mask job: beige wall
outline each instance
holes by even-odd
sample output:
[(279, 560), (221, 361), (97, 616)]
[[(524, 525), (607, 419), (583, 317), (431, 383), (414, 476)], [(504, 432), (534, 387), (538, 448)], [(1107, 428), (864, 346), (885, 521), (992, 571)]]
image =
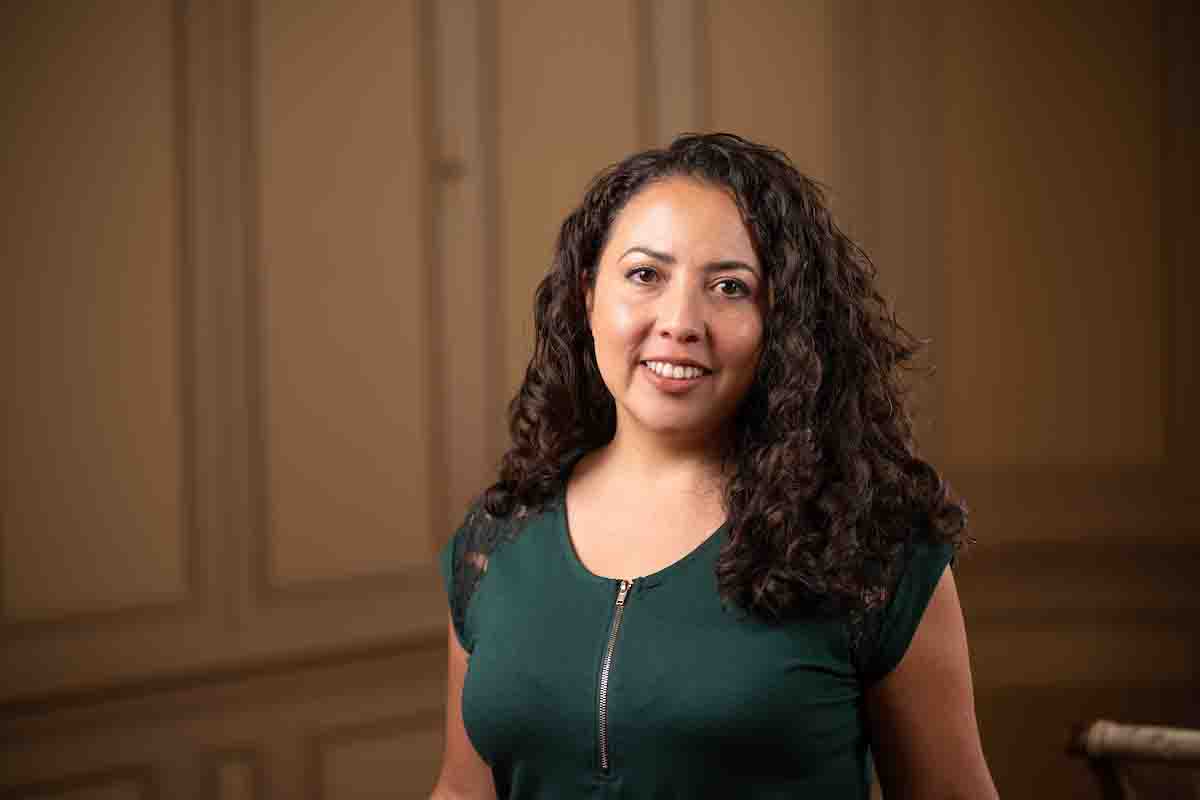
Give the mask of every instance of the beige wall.
[[(445, 603), (430, 555), (448, 523), (443, 478), (462, 465), (434, 453), (445, 410), (436, 403), (449, 374), (434, 357), (433, 205), (427, 4), (388, 2), (354, 4), (241, 3), (5, 4), (0, 29), (9, 63), (2, 77), (14, 118), (5, 129), (3, 347), (3, 494), (0, 572), (0, 783), (22, 797), (370, 797), (389, 787), (420, 795), (439, 752)], [(478, 482), (483, 450), (466, 456)]]
[(8, 4), (0, 21), (11, 115), (3, 150), (3, 476), (0, 515), (0, 785), (20, 796), (241, 798), (423, 796), (440, 750), (444, 602), (430, 559), (503, 449), (502, 411), (530, 353), (531, 291), (546, 268), (557, 225), (597, 168), (682, 130), (728, 129), (777, 145), (825, 183), (844, 226), (868, 246), (901, 319), (931, 344), (938, 377), (917, 387), (923, 445), (970, 503), (978, 545), (959, 565), (986, 752), (1006, 796), (1081, 796), (1093, 789), (1083, 767), (1061, 754), (1070, 723), (1097, 715), (1200, 725), (1196, 518), (1199, 501), (1183, 459), (1198, 446), (1195, 323), (1186, 305), (1195, 294), (1196, 12), (1182, 3), (1096, 8), (1091, 4), (942, 3), (635, 0), (613, 4), (460, 0), (322, 5), (226, 0), (95, 7)]

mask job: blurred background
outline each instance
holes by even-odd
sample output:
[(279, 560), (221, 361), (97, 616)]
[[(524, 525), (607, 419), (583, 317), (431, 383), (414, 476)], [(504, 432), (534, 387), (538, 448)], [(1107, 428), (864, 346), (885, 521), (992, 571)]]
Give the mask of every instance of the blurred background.
[(504, 409), (531, 351), (531, 299), (561, 220), (599, 167), (686, 130), (728, 130), (778, 146), (827, 186), (841, 224), (867, 248), (902, 322), (926, 338), (937, 374), (916, 388), (922, 449), (969, 502), (977, 544), (958, 564), (984, 748), (1005, 797), (1098, 797), (1086, 765), (1064, 753), (1071, 724), (1101, 716), (1136, 722), (1200, 726), (1200, 500), (1193, 463), (1200, 441), (1197, 335), (1197, 9), (1194, 3), (809, 0), (495, 0), (6, 2), (0, 5), (3, 103), (0, 486), (0, 795), (78, 799), (425, 797), (441, 752), (446, 603), (432, 560), (505, 448)]

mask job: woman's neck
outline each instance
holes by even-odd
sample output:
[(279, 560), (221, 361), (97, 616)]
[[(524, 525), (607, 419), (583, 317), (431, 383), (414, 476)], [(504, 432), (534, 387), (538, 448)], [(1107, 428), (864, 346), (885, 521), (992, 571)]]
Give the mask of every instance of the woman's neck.
[(619, 478), (620, 482), (639, 487), (702, 493), (723, 490), (721, 449), (722, 443), (720, 436), (712, 435), (687, 439), (636, 433), (619, 427), (612, 441), (596, 452), (594, 465), (597, 470)]

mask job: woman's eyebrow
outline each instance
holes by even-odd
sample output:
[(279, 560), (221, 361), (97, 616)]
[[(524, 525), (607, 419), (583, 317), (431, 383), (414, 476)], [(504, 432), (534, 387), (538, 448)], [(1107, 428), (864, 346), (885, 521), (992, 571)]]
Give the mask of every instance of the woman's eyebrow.
[[(703, 268), (706, 273), (731, 270), (743, 270), (757, 276), (759, 271), (747, 263), (735, 260), (720, 260), (711, 262)], [(623, 259), (632, 253), (639, 253), (666, 264), (675, 264), (677, 260), (672, 254), (655, 250), (651, 248), (638, 245), (630, 248), (623, 253), (619, 260)]]
[(619, 259), (623, 259), (631, 253), (639, 252), (656, 260), (669, 264), (673, 264), (677, 261), (674, 256), (668, 253), (658, 251), (642, 246), (633, 246), (624, 252)]
[(704, 268), (705, 273), (709, 273), (732, 270), (741, 270), (749, 272), (757, 277), (759, 271), (747, 263), (735, 260), (722, 260), (707, 264)]

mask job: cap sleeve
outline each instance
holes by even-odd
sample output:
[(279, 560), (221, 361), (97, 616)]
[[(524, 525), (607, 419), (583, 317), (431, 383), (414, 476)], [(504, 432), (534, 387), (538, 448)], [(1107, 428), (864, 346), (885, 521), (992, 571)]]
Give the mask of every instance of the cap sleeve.
[(462, 524), (439, 553), (439, 565), (447, 595), (452, 623), (459, 642), (468, 653), (474, 650), (475, 637), (469, 612), (480, 584), (487, 571), (489, 560), (500, 542), (511, 537), (514, 527), (511, 521), (493, 517), (486, 512), (480, 498), (471, 507)]
[(458, 552), (461, 533), (461, 528), (443, 547), (439, 554), (439, 565), (447, 596), (453, 628), (460, 645), (466, 650), (470, 652), (464, 627), (465, 610), (458, 598), (456, 574), (456, 564), (459, 560)]
[(869, 683), (882, 679), (900, 663), (913, 638), (934, 591), (947, 566), (953, 562), (955, 551), (953, 545), (920, 540), (908, 546), (902, 572), (884, 607), (868, 615), (866, 635), (862, 638), (858, 660), (861, 679)]

